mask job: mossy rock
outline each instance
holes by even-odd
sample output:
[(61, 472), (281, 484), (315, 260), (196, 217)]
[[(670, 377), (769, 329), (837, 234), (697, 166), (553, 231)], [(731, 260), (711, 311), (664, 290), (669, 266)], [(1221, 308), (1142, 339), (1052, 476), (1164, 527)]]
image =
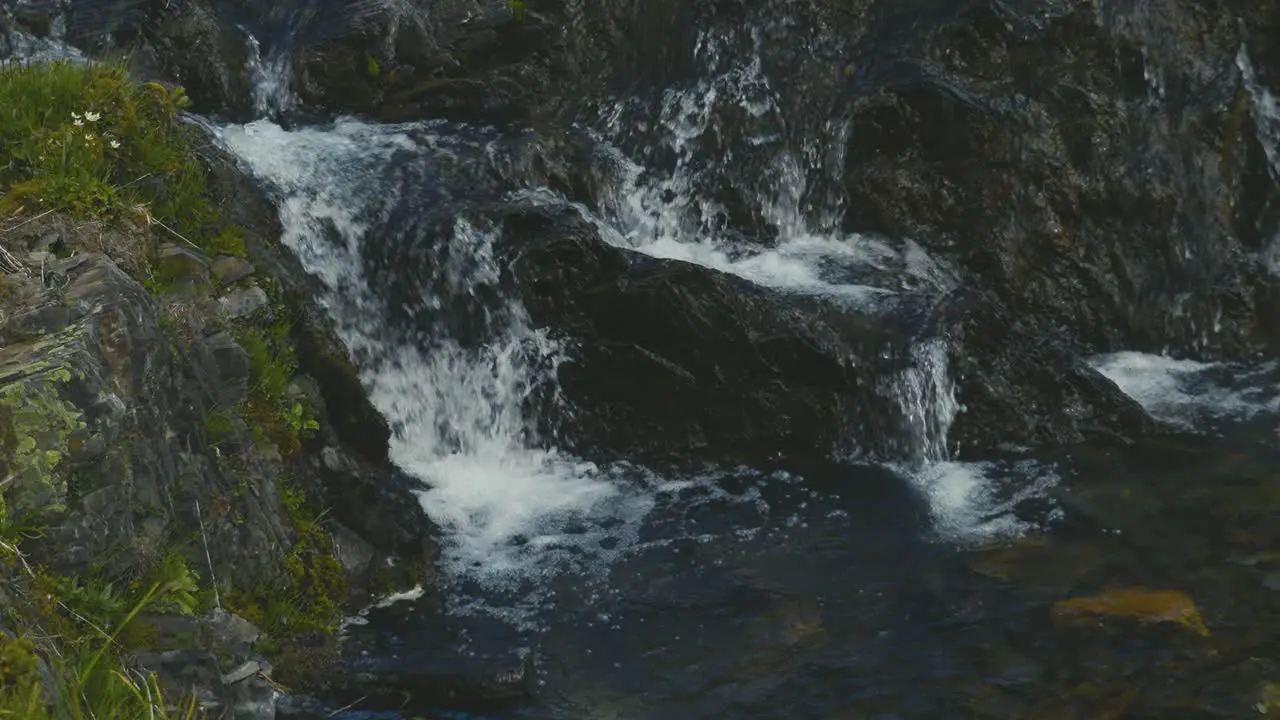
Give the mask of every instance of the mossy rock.
[(83, 444), (87, 429), (82, 412), (61, 398), (61, 388), (73, 379), (70, 371), (63, 367), (52, 366), (47, 361), (39, 360), (0, 367), (0, 460), (6, 475), (12, 475), (15, 479), (3, 492), (9, 514), (14, 517), (24, 517), (42, 512), (64, 510), (67, 493), (65, 460)]

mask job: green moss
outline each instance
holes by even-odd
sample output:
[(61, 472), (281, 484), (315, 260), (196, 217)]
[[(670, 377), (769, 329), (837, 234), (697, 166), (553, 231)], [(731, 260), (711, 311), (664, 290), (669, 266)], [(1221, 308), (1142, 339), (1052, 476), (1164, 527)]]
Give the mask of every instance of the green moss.
[(137, 83), (129, 78), (122, 64), (49, 63), (0, 65), (0, 147), (4, 148), (7, 162), (0, 166), (0, 213), (7, 215), (55, 210), (98, 219), (112, 219), (142, 207), (162, 226), (210, 252), (243, 253), (243, 242), (227, 227), (209, 201), (204, 169), (191, 148), (199, 131), (177, 120), (179, 111), (190, 103), (181, 88), (169, 89), (157, 83)]
[(216, 445), (233, 436), (237, 428), (234, 418), (230, 412), (222, 409), (215, 409), (206, 413), (202, 424), (206, 438), (211, 444)]
[(261, 445), (273, 443), (286, 455), (296, 453), (300, 448), (300, 438), (303, 433), (320, 427), (309, 409), (302, 401), (290, 399), (289, 386), (298, 366), (296, 353), (288, 337), (288, 326), (281, 322), (264, 329), (252, 326), (242, 327), (238, 333), (238, 340), (250, 358), (251, 380), (249, 396), (239, 408), (255, 441)]
[(8, 376), (15, 380), (9, 385), (2, 385), (6, 378), (0, 376), (0, 459), (11, 468), (15, 479), (4, 488), (9, 510), (19, 516), (64, 509), (68, 485), (60, 467), (73, 446), (83, 440), (75, 435), (86, 428), (81, 412), (60, 397), (60, 388), (72, 378), (66, 368), (54, 368), (42, 361), (15, 368)]
[(295, 639), (313, 633), (332, 635), (337, 629), (347, 589), (345, 574), (335, 554), (332, 538), (319, 524), (301, 489), (294, 487), (281, 487), (281, 503), (297, 537), (296, 542), (282, 560), (280, 577), (269, 579), (260, 586), (247, 592), (233, 593), (228, 602), (237, 612), (260, 628), (275, 648), (282, 648)]

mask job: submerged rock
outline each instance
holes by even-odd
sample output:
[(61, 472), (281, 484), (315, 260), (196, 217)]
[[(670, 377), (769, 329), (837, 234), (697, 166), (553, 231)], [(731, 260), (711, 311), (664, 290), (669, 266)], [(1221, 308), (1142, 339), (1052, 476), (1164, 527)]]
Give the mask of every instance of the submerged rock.
[(1183, 592), (1171, 590), (1152, 590), (1140, 588), (1110, 589), (1096, 596), (1072, 598), (1054, 603), (1052, 611), (1055, 618), (1070, 622), (1091, 618), (1120, 618), (1136, 620), (1143, 623), (1173, 623), (1184, 627), (1199, 635), (1206, 637), (1210, 634), (1193, 600)]

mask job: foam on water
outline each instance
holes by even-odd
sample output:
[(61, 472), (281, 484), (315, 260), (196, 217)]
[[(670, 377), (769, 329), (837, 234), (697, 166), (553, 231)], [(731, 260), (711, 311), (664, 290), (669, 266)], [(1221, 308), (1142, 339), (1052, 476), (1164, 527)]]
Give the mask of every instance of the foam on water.
[[(669, 171), (647, 166), (609, 144), (622, 144), (633, 127), (624, 119), (635, 112), (631, 98), (618, 101), (605, 119), (602, 157), (611, 180), (596, 198), (606, 241), (660, 258), (682, 260), (729, 273), (768, 288), (825, 295), (862, 305), (888, 305), (899, 291), (926, 287), (941, 292), (953, 286), (954, 276), (911, 241), (895, 244), (877, 238), (840, 233), (841, 208), (835, 200), (807, 213), (802, 209), (814, 164), (841, 166), (849, 123), (829, 123), (826, 138), (808, 140), (793, 149), (782, 140), (786, 123), (770, 81), (762, 69), (758, 31), (750, 30), (756, 51), (738, 58), (726, 50), (732, 43), (730, 37), (703, 30), (694, 53), (706, 63), (710, 76), (664, 92), (656, 125), (660, 142), (675, 158)], [(704, 149), (721, 143), (718, 115), (726, 106), (745, 113), (754, 132), (746, 140), (771, 155), (768, 168), (752, 181), (759, 185), (755, 199), (760, 217), (777, 235), (758, 245), (746, 244), (724, 232), (728, 210), (706, 191), (717, 173), (728, 171)]]
[(1274, 364), (1249, 368), (1227, 364), (1212, 364), (1137, 352), (1120, 352), (1091, 358), (1091, 364), (1155, 417), (1187, 429), (1194, 429), (1213, 422), (1227, 420), (1247, 420), (1260, 414), (1280, 412), (1280, 385), (1277, 381)]
[(973, 543), (1020, 534), (1057, 519), (1061, 511), (1047, 500), (1047, 493), (1060, 480), (1053, 467), (1029, 461), (1014, 463), (952, 461), (947, 434), (961, 409), (955, 395), (955, 387), (949, 373), (946, 342), (938, 338), (918, 343), (913, 349), (911, 365), (886, 383), (884, 391), (896, 399), (903, 412), (902, 453), (906, 459), (893, 464), (896, 471), (910, 481), (928, 500), (937, 536), (949, 542)]
[[(371, 227), (368, 214), (399, 190), (381, 174), (402, 154), (433, 152), (398, 128), (343, 121), (330, 130), (302, 129), (288, 132), (267, 121), (221, 129), (222, 142), (278, 194), (284, 242), (328, 289), (325, 300), (345, 342), (361, 360), (362, 377), (375, 404), (395, 429), (390, 452), (395, 463), (431, 486), (420, 494), (423, 508), (447, 533), (442, 561), (456, 576), (480, 583), (489, 590), (528, 590), (521, 602), (535, 607), (539, 599), (527, 582), (568, 566), (586, 570), (631, 545), (658, 492), (680, 490), (686, 483), (664, 483), (642, 470), (623, 465), (603, 468), (530, 443), (521, 404), (535, 384), (551, 379), (561, 348), (528, 325), (523, 309), (514, 300), (501, 309), (505, 324), (495, 340), (474, 349), (447, 338), (438, 338), (431, 348), (421, 349), (388, 329), (385, 300), (369, 287), (359, 253)], [(491, 251), (494, 233), (458, 219), (453, 234), (454, 250), (472, 262), (444, 264), (446, 272), (463, 273), (450, 284), (463, 288), (497, 274)], [(448, 138), (438, 137), (431, 142), (447, 152)]]
[(924, 465), (909, 472), (914, 483), (929, 500), (936, 532), (943, 538), (958, 543), (975, 543), (1007, 537), (1015, 537), (1053, 522), (1062, 516), (1062, 510), (1048, 500), (1049, 493), (1061, 480), (1054, 466), (1032, 461), (1008, 462), (966, 462), (940, 461)]
[[(676, 161), (669, 171), (647, 166), (609, 145), (603, 157), (613, 181), (597, 197), (604, 235), (609, 242), (657, 257), (680, 260), (723, 271), (776, 290), (812, 294), (873, 310), (888, 311), (903, 292), (944, 293), (956, 287), (956, 275), (910, 240), (900, 242), (840, 232), (841, 210), (837, 201), (804, 211), (810, 173), (842, 169), (848, 124), (830, 125), (827, 137), (792, 148), (783, 140), (787, 123), (759, 55), (759, 36), (752, 34), (757, 52), (740, 58), (727, 51), (732, 39), (703, 31), (696, 51), (708, 67), (710, 77), (664, 92), (659, 118), (660, 140)], [(1058, 481), (1052, 470), (1028, 466), (1005, 470), (992, 465), (951, 462), (946, 437), (959, 408), (948, 372), (945, 342), (927, 338), (912, 349), (912, 364), (897, 377), (887, 378), (883, 389), (900, 407), (903, 417), (898, 450), (904, 458), (893, 467), (928, 498), (939, 534), (948, 540), (976, 540), (1023, 531), (1029, 525), (1014, 512)], [(744, 112), (754, 130), (751, 143), (759, 152), (772, 151), (768, 171), (757, 180), (759, 214), (776, 235), (760, 246), (750, 246), (722, 231), (726, 210), (704, 192), (712, 173), (730, 171), (702, 150), (719, 142), (718, 111), (727, 105)], [(610, 142), (622, 145), (630, 128), (624, 120), (630, 100), (621, 100), (606, 119)]]

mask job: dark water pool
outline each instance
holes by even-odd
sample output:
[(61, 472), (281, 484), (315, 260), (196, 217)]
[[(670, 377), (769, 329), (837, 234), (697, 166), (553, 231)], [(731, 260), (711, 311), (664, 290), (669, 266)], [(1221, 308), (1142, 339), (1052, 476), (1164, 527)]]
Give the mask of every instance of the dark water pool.
[[(352, 652), (369, 651), (356, 666), (395, 672), (404, 711), (344, 717), (424, 717), (601, 719), (752, 718), (1241, 718), (1261, 716), (1280, 682), (1280, 442), (1266, 423), (1234, 429), (1224, 437), (1186, 436), (1152, 439), (1131, 447), (1095, 445), (1070, 448), (1056, 458), (1063, 480), (1050, 494), (1063, 511), (1056, 524), (1015, 539), (989, 540), (972, 547), (939, 540), (931, 531), (928, 507), (909, 485), (883, 469), (809, 466), (804, 480), (773, 481), (760, 489), (769, 512), (671, 506), (654, 510), (650, 542), (594, 579), (555, 577), (553, 600), (539, 617), (540, 630), (522, 633), (496, 618), (435, 613), (430, 597), (373, 611), (369, 624), (353, 629)], [(1066, 623), (1052, 611), (1055, 602), (1118, 588), (1178, 591), (1191, 600), (1210, 633), (1204, 637), (1183, 624), (1160, 621), (1159, 606), (1139, 618)], [(496, 673), (520, 663), (528, 667), (523, 697), (443, 699), (441, 677), (487, 667)]]

